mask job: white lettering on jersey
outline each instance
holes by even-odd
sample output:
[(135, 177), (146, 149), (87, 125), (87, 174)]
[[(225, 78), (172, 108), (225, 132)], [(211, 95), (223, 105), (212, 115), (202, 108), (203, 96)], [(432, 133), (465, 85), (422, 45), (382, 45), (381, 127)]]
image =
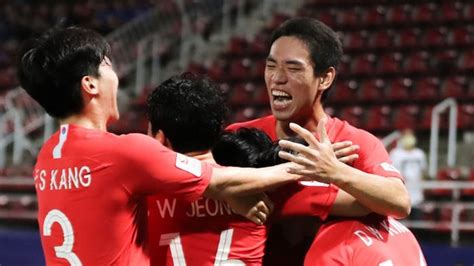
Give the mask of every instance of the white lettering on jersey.
[(68, 125), (61, 125), (59, 137), (59, 141), (57, 145), (53, 148), (53, 158), (56, 159), (60, 159), (62, 156), (62, 148), (67, 138), (68, 130)]
[(186, 216), (191, 217), (203, 217), (210, 216), (212, 217), (220, 215), (233, 215), (231, 208), (224, 202), (208, 198), (200, 198), (190, 204), (188, 209), (186, 212)]
[(172, 199), (172, 203), (171, 205), (169, 199), (165, 198), (167, 199), (164, 199), (163, 204), (163, 206), (159, 199), (156, 202), (161, 218), (165, 218), (167, 212), (169, 217), (173, 218), (174, 216), (176, 204), (176, 199), (174, 198)]
[(358, 230), (353, 233), (360, 238), (366, 246), (370, 247), (373, 243), (372, 239), (363, 231), (359, 230)]
[[(35, 182), (37, 182), (39, 171), (39, 184), (37, 184), (37, 188), (42, 191), (46, 188), (47, 179), (49, 182), (49, 190), (68, 190), (76, 188), (87, 187), (91, 185), (92, 180), (91, 169), (87, 166), (83, 166), (79, 167), (73, 167), (62, 169), (51, 169), (49, 172), (49, 179), (48, 176), (48, 171), (40, 169), (36, 170)], [(58, 183), (58, 179), (59, 177), (59, 186)]]
[(200, 177), (202, 173), (202, 166), (200, 161), (194, 158), (189, 157), (185, 155), (178, 153), (177, 152), (176, 161), (176, 167), (187, 172), (192, 174), (198, 177)]
[(329, 184), (316, 181), (301, 181), (298, 183), (304, 186), (323, 187), (329, 187)]
[(399, 170), (393, 166), (393, 165), (386, 162), (384, 162), (379, 165), (386, 171), (396, 172), (396, 173), (400, 174)]
[(383, 240), (383, 236), (380, 234), (379, 230), (376, 229), (370, 226), (365, 226), (365, 227), (369, 232), (373, 234), (373, 236), (380, 240)]

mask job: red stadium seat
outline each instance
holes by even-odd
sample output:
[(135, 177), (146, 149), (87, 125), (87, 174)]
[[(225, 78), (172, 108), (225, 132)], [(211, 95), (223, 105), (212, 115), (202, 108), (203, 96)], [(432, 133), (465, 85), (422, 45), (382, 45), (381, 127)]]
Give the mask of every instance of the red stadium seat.
[(387, 105), (382, 105), (384, 106), (376, 106), (370, 109), (370, 110), (367, 116), (367, 121), (365, 124), (365, 128), (370, 131), (375, 130), (388, 130), (393, 128), (392, 119), (392, 111), (391, 107)]
[(411, 28), (400, 31), (396, 42), (394, 43), (399, 47), (414, 47), (419, 45), (419, 38), (421, 31), (419, 28)]
[(401, 71), (401, 68), (400, 70), (402, 55), (399, 53), (387, 53), (382, 55), (381, 59), (379, 61), (379, 65), (376, 69), (378, 73), (384, 74), (389, 73), (396, 73)]
[[(436, 178), (439, 181), (459, 181), (461, 177), (461, 170), (457, 168), (441, 168), (443, 169), (439, 169)], [(452, 197), (452, 190), (450, 189), (438, 188), (436, 189), (428, 190), (427, 193), (429, 197), (438, 199), (442, 198), (444, 199), (448, 199)]]
[(462, 98), (466, 96), (465, 90), (467, 83), (466, 77), (464, 76), (449, 76), (451, 77), (447, 77), (442, 86), (442, 96), (445, 97), (452, 97), (461, 99)]
[(458, 116), (458, 128), (463, 129), (471, 130), (474, 129), (474, 104), (464, 104), (460, 106), (459, 105)]
[(362, 16), (362, 19), (365, 25), (371, 26), (374, 25), (380, 25), (384, 23), (386, 18), (386, 8), (380, 5), (379, 6), (375, 6), (367, 8), (366, 14)]
[(440, 82), (439, 78), (437, 77), (425, 77), (427, 78), (422, 78), (416, 81), (414, 88), (414, 90), (413, 97), (418, 100), (435, 100), (440, 98), (439, 88)]
[(389, 30), (385, 30), (381, 31), (378, 31), (373, 34), (370, 38), (370, 44), (369, 42), (370, 47), (377, 48), (385, 48), (393, 46), (393, 32)]
[(340, 117), (352, 125), (356, 127), (361, 127), (363, 123), (364, 114), (364, 110), (362, 107), (358, 106), (351, 106), (345, 108), (341, 110)]
[(458, 65), (461, 70), (474, 70), (474, 50), (467, 50), (461, 57)]
[(408, 73), (425, 72), (429, 69), (428, 68), (427, 60), (429, 56), (427, 52), (426, 51), (423, 51), (419, 52), (413, 53), (407, 56), (406, 57), (404, 64), (404, 68)]
[(411, 79), (407, 78), (400, 78), (392, 81), (391, 84), (388, 94), (388, 98), (392, 100), (408, 100), (410, 97), (410, 93), (411, 89), (413, 86), (413, 82)]
[(347, 49), (361, 49), (366, 47), (367, 43), (367, 32), (365, 31), (359, 31), (361, 32), (356, 32), (348, 33), (344, 34), (343, 40), (344, 46)]
[(457, 20), (460, 16), (460, 11), (462, 7), (460, 3), (459, 2), (451, 1), (446, 1), (441, 5), (440, 19), (444, 21), (453, 21)]
[[(467, 197), (471, 198), (474, 197), (474, 189), (463, 189), (461, 193), (463, 197)], [(467, 179), (468, 182), (473, 182), (474, 184), (474, 168), (471, 168)]]
[(251, 63), (250, 59), (246, 58), (242, 59), (236, 59), (231, 62), (230, 69), (230, 77), (235, 80), (241, 81), (249, 77), (251, 73), (250, 66), (251, 68)]
[(351, 67), (351, 69), (352, 73), (357, 74), (370, 74), (374, 72), (375, 70), (374, 65), (375, 59), (375, 55), (373, 54), (365, 54), (357, 57), (355, 59)]
[(343, 102), (348, 102), (353, 101), (357, 99), (358, 91), (358, 83), (355, 81), (336, 81), (336, 82), (333, 94), (331, 98), (332, 101), (336, 103)]
[(227, 51), (227, 53), (233, 56), (243, 56), (247, 55), (247, 50), (248, 44), (246, 39), (241, 37), (234, 37), (230, 39), (229, 45)]
[(362, 82), (362, 83), (360, 87), (360, 91), (361, 99), (367, 101), (381, 101), (385, 99), (385, 82), (381, 79), (372, 79)]
[(468, 26), (460, 26), (462, 27), (457, 27), (451, 30), (450, 29), (450, 34), (449, 41), (451, 44), (458, 45), (465, 45), (471, 43), (473, 41), (470, 33), (467, 27)]
[(447, 43), (447, 34), (448, 32), (446, 28), (442, 27), (438, 28), (431, 28), (425, 31), (422, 41), (423, 45), (428, 47), (435, 46), (439, 46), (446, 45)]
[(388, 22), (395, 24), (402, 24), (410, 20), (409, 15), (409, 11), (413, 8), (409, 5), (397, 5), (390, 7), (387, 11), (387, 18)]
[(400, 107), (399, 106), (398, 110), (395, 115), (394, 120), (394, 125), (396, 129), (403, 130), (408, 128), (413, 129), (418, 129), (419, 127), (420, 119), (420, 107), (417, 105), (405, 105)]
[(426, 3), (416, 6), (414, 6), (412, 16), (414, 21), (418, 23), (421, 22), (431, 22), (436, 19), (435, 13), (437, 9), (437, 8), (436, 4), (432, 3)]
[(349, 26), (356, 25), (360, 24), (359, 17), (358, 13), (360, 12), (360, 8), (352, 8), (350, 9), (340, 10), (337, 17), (338, 19), (338, 24), (344, 26)]
[(254, 91), (254, 86), (250, 83), (240, 83), (235, 85), (234, 85), (231, 91), (230, 92), (230, 98), (229, 103), (234, 106), (239, 106), (248, 103), (252, 99)]

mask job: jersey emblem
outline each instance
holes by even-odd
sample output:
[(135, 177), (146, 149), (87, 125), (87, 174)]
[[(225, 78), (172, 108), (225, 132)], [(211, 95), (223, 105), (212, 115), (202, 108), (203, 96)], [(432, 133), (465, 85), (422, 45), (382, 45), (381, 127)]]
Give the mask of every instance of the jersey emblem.
[(200, 161), (194, 158), (189, 157), (185, 155), (178, 153), (177, 152), (176, 161), (176, 167), (187, 172), (192, 174), (198, 177), (200, 177), (202, 173), (202, 166)]
[(391, 164), (384, 162), (379, 165), (386, 171), (396, 172), (396, 173), (400, 174), (399, 170), (398, 170)]

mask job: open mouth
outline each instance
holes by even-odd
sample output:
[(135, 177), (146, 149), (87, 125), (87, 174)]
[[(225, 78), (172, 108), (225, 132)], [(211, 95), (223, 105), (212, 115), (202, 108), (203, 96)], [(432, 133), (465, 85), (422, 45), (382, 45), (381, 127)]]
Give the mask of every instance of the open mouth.
[(279, 90), (275, 90), (275, 89), (271, 91), (271, 94), (273, 99), (273, 103), (275, 107), (283, 108), (287, 106), (292, 100), (292, 96), (286, 92)]

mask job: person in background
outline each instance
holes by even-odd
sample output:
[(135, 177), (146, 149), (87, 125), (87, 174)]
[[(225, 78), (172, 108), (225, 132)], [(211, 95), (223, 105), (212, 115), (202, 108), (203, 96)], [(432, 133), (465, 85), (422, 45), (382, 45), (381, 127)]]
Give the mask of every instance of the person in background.
[(397, 147), (390, 152), (390, 157), (392, 160), (393, 164), (401, 173), (404, 176), (406, 184), (411, 200), (413, 208), (409, 218), (418, 219), (422, 219), (422, 212), (419, 208), (419, 204), (424, 201), (424, 196), (423, 189), (419, 186), (426, 174), (427, 168), (427, 161), (425, 152), (416, 146), (417, 140), (413, 130), (407, 129), (403, 131), (398, 143)]

